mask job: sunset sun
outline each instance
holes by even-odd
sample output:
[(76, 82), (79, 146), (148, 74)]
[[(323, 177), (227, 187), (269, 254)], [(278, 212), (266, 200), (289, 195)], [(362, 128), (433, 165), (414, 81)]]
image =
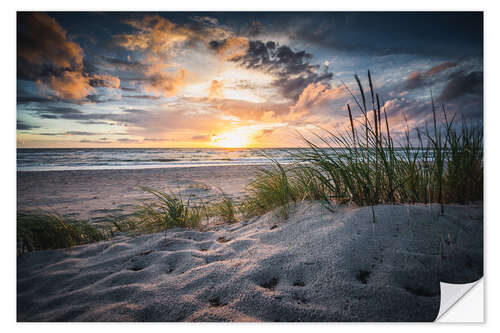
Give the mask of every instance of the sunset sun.
[(222, 133), (212, 137), (212, 142), (215, 146), (223, 148), (241, 148), (245, 147), (249, 145), (251, 141), (251, 132), (247, 129), (243, 128), (239, 128), (228, 132)]

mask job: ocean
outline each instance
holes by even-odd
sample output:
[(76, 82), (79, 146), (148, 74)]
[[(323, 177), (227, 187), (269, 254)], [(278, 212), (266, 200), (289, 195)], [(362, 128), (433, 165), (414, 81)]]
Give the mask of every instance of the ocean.
[(227, 165), (254, 165), (270, 163), (270, 161), (266, 156), (270, 157), (282, 163), (290, 163), (290, 159), (287, 152), (294, 149), (224, 149), (220, 148), (210, 149), (147, 148), (74, 148), (52, 149), (17, 148), (17, 171), (41, 171), (64, 170), (90, 170), (123, 169), (168, 168)]

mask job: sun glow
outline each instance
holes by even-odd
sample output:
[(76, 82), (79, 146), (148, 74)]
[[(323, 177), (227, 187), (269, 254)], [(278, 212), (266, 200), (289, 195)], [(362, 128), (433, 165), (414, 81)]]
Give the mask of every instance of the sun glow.
[(212, 143), (216, 146), (224, 148), (240, 148), (245, 147), (249, 145), (251, 141), (251, 137), (254, 131), (248, 128), (241, 127), (231, 131), (224, 133), (219, 134), (212, 137)]

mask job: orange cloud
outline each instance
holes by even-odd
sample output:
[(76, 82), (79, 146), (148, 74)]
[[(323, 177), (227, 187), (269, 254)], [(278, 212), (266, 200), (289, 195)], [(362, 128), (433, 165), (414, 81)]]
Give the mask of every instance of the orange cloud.
[(239, 119), (248, 121), (277, 122), (284, 121), (290, 110), (290, 104), (286, 103), (274, 103), (270, 102), (260, 103), (256, 103), (247, 101), (227, 99), (216, 100), (213, 104), (215, 108), (223, 113), (223, 115), (236, 117)]
[(95, 74), (90, 76), (90, 82), (94, 84), (96, 86), (100, 86), (112, 88), (116, 89), (120, 88), (120, 79), (117, 77), (111, 75), (105, 74)]
[[(62, 98), (75, 99), (82, 99), (86, 97), (89, 93), (96, 90), (90, 86), (88, 78), (86, 78), (79, 72), (65, 71), (59, 76), (51, 76), (48, 81), (47, 84), (55, 93), (58, 97)], [(46, 83), (38, 82), (38, 83), (43, 85)]]
[(447, 62), (440, 64), (433, 67), (427, 71), (424, 75), (426, 77), (430, 76), (445, 70), (452, 67), (456, 66), (458, 64), (451, 62)]
[(165, 71), (147, 71), (146, 76), (150, 79), (144, 83), (143, 86), (144, 91), (163, 95), (168, 97), (172, 97), (176, 95), (179, 89), (184, 83), (186, 75), (186, 71), (180, 68), (175, 75)]
[(208, 89), (208, 97), (211, 99), (216, 98), (220, 98), (224, 97), (222, 91), (224, 85), (222, 81), (214, 80), (213, 80), (210, 85)]
[(222, 57), (225, 60), (232, 60), (245, 55), (249, 47), (249, 42), (247, 38), (243, 37), (235, 37), (231, 36), (225, 40), (218, 46), (216, 50), (218, 55)]
[(296, 103), (292, 108), (292, 113), (297, 117), (303, 116), (303, 115), (308, 113), (314, 108), (323, 106), (336, 99), (347, 96), (346, 90), (342, 87), (336, 87), (330, 88), (326, 85), (320, 82), (309, 84), (302, 92), (299, 97)]
[(137, 33), (116, 35), (115, 40), (118, 45), (130, 51), (140, 51), (145, 54), (140, 62), (148, 68), (145, 74), (148, 80), (143, 85), (143, 90), (163, 94), (172, 98), (184, 83), (186, 73), (185, 69), (178, 69), (176, 76), (171, 74), (172, 66), (172, 59), (184, 46), (197, 44), (206, 45), (208, 41), (217, 38), (221, 38), (231, 40), (224, 52), (230, 57), (240, 54), (248, 43), (239, 38), (231, 38), (229, 31), (214, 25), (199, 27), (195, 28), (188, 25), (179, 25), (157, 15), (149, 15), (139, 20), (126, 20), (127, 24), (138, 30)]
[(17, 49), (18, 56), (22, 57), (31, 63), (42, 64), (47, 61), (56, 67), (67, 68), (75, 66), (81, 68), (83, 59), (83, 50), (79, 45), (69, 40), (65, 32), (55, 19), (44, 13), (19, 13), (18, 19), (23, 23), (22, 31), (18, 33), (21, 40), (18, 40)]
[(146, 16), (141, 20), (128, 20), (124, 22), (140, 31), (134, 34), (122, 34), (115, 37), (117, 44), (129, 50), (140, 50), (144, 51), (150, 56), (164, 60), (173, 53), (175, 49), (190, 38), (197, 38), (192, 30), (185, 28), (174, 23), (157, 15), (152, 16)]
[[(17, 45), (18, 65), (18, 73), (23, 76), (35, 81), (43, 90), (51, 89), (57, 97), (68, 99), (82, 99), (95, 90), (93, 86), (117, 88), (120, 86), (120, 80), (116, 77), (110, 75), (90, 74), (84, 72), (82, 48), (68, 37), (65, 30), (51, 17), (44, 13), (18, 13), (18, 41)], [(53, 74), (47, 75), (47, 65)]]

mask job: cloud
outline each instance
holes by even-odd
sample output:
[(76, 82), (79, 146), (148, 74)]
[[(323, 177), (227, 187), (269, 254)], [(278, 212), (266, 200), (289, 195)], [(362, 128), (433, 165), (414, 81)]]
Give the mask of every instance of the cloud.
[(424, 73), (423, 74), (419, 71), (413, 71), (406, 79), (404, 83), (403, 87), (410, 90), (415, 89), (422, 87), (426, 85), (430, 86), (432, 82), (438, 80), (443, 79), (442, 77), (434, 78), (433, 77), (440, 73), (445, 71), (450, 68), (457, 66), (457, 63), (451, 62), (446, 62), (436, 65)]
[(243, 29), (242, 33), (249, 36), (254, 37), (260, 35), (264, 32), (265, 28), (265, 27), (261, 22), (257, 20), (252, 20), (254, 21), (250, 21), (247, 25), (243, 27)]
[(37, 83), (43, 86), (47, 86), (54, 91), (56, 96), (61, 98), (76, 99), (81, 99), (85, 98), (88, 94), (96, 90), (89, 84), (89, 80), (83, 76), (80, 72), (64, 71), (61, 75), (57, 76), (50, 76), (46, 82), (37, 79)]
[(93, 140), (83, 139), (78, 142), (82, 143), (86, 143), (101, 144), (105, 144), (113, 142), (111, 141), (106, 138), (101, 138), (97, 140)]
[(108, 75), (101, 75), (85, 71), (83, 59), (83, 49), (68, 37), (65, 30), (57, 23), (55, 19), (44, 13), (19, 12), (17, 18), (17, 71), (18, 79), (24, 79), (37, 82), (42, 89), (47, 92), (53, 91), (56, 97), (66, 99), (82, 99), (96, 90), (92, 86), (102, 86), (115, 88), (119, 87), (119, 79)]
[(275, 42), (271, 41), (265, 43), (261, 41), (250, 41), (248, 50), (245, 55), (234, 58), (231, 60), (248, 69), (257, 70), (267, 73), (275, 77), (273, 85), (278, 88), (283, 96), (296, 101), (302, 92), (309, 84), (323, 81), (326, 82), (333, 78), (333, 74), (329, 72), (327, 68), (321, 70), (319, 65), (315, 65), (311, 64), (312, 54), (305, 51), (293, 51), (290, 47), (285, 45), (279, 46)]
[(20, 120), (17, 120), (17, 122), (16, 126), (17, 130), (30, 130), (35, 129), (40, 127), (41, 126), (32, 125)]
[(17, 104), (19, 105), (33, 103), (42, 103), (53, 102), (55, 101), (46, 97), (28, 96), (19, 96), (18, 94), (17, 99)]
[(443, 63), (442, 63), (433, 67), (427, 71), (424, 75), (424, 77), (427, 77), (441, 72), (449, 68), (451, 68), (457, 66), (457, 63), (453, 62), (445, 62)]
[(483, 91), (483, 72), (477, 71), (465, 74), (462, 70), (451, 75), (450, 80), (446, 85), (437, 100), (441, 102), (451, 101), (463, 97), (473, 95), (482, 95)]
[(111, 75), (101, 74), (96, 74), (89, 78), (89, 85), (93, 87), (107, 87), (116, 89), (120, 88), (120, 79), (117, 77)]
[(66, 131), (64, 132), (50, 132), (38, 133), (39, 135), (52, 136), (68, 135), (73, 136), (88, 136), (99, 135), (103, 133), (88, 132), (84, 131)]
[(176, 95), (179, 89), (184, 83), (186, 75), (186, 71), (182, 69), (178, 70), (175, 74), (159, 70), (155, 70), (153, 66), (146, 72), (146, 76), (150, 79), (143, 83), (143, 91), (161, 95), (168, 97), (172, 97)]
[(216, 25), (218, 24), (218, 20), (215, 18), (207, 16), (194, 16), (190, 19), (192, 19), (195, 21), (205, 24)]
[(141, 99), (145, 99), (154, 100), (159, 99), (162, 97), (150, 95), (122, 95), (122, 98), (130, 98)]
[(319, 82), (315, 83), (311, 83), (304, 89), (292, 110), (296, 115), (303, 115), (309, 112), (314, 108), (321, 107), (327, 105), (331, 102), (343, 97), (347, 97), (347, 93), (344, 87), (337, 87), (331, 88), (325, 84)]
[(159, 138), (144, 138), (143, 141), (157, 142), (161, 142), (166, 140), (165, 139)]
[(209, 135), (196, 135), (191, 137), (191, 140), (196, 141), (206, 141), (210, 140), (211, 136)]
[[(346, 13), (334, 12), (323, 12), (306, 15), (299, 13), (272, 13), (266, 22), (274, 34), (287, 36), (291, 39), (307, 45), (312, 45), (338, 53), (355, 54), (367, 56), (404, 55), (455, 57), (464, 55), (471, 56), (477, 56), (483, 53), (483, 13), (479, 12), (409, 12), (405, 13), (397, 12), (374, 13), (366, 12)], [(433, 21), (432, 25), (422, 23)]]
[(135, 143), (139, 142), (139, 140), (127, 138), (122, 138), (115, 140), (122, 143)]
[(68, 135), (79, 135), (83, 136), (92, 135), (97, 135), (101, 133), (90, 132), (82, 131), (66, 131), (65, 134)]
[(404, 83), (404, 88), (407, 89), (415, 89), (424, 85), (424, 79), (421, 73), (417, 71), (414, 71), (407, 77)]
[(231, 36), (228, 38), (220, 41), (214, 40), (210, 41), (209, 45), (210, 49), (214, 50), (221, 58), (228, 61), (239, 58), (245, 55), (249, 47), (249, 42), (247, 38), (243, 37), (237, 37)]
[(156, 15), (147, 15), (141, 19), (127, 20), (124, 22), (137, 30), (137, 32), (132, 34), (121, 34), (114, 37), (116, 44), (130, 51), (140, 51), (143, 55), (141, 63), (146, 69), (144, 73), (145, 79), (142, 84), (144, 91), (160, 94), (169, 97), (175, 96), (184, 83), (186, 73), (185, 69), (179, 68), (173, 73), (171, 60), (182, 48), (195, 45), (199, 43), (203, 44), (206, 40), (208, 36), (227, 37), (228, 32), (215, 26), (209, 27), (203, 24), (201, 26), (179, 25), (169, 20)]
[(224, 84), (222, 81), (214, 80), (213, 80), (210, 85), (208, 89), (208, 96), (210, 99), (217, 98), (222, 98), (224, 97), (222, 91)]
[(136, 61), (124, 60), (116, 58), (104, 56), (100, 58), (100, 62), (111, 66), (114, 70), (129, 71), (134, 71), (143, 72), (143, 71), (147, 70), (147, 66), (144, 64), (140, 62)]
[(284, 120), (290, 112), (291, 103), (282, 103), (264, 102), (260, 103), (230, 99), (219, 99), (212, 101), (213, 107), (221, 112), (222, 115), (236, 117), (241, 120), (247, 121), (278, 122), (284, 121)]
[[(49, 64), (57, 68), (69, 68), (82, 66), (83, 58), (83, 51), (79, 45), (68, 39), (66, 33), (58, 23), (52, 18), (46, 14), (42, 13), (38, 13), (18, 12), (17, 18), (18, 20), (17, 53), (19, 57), (25, 60), (29, 63), (39, 65)], [(25, 69), (18, 67), (18, 71)], [(31, 73), (26, 73), (28, 77)]]

